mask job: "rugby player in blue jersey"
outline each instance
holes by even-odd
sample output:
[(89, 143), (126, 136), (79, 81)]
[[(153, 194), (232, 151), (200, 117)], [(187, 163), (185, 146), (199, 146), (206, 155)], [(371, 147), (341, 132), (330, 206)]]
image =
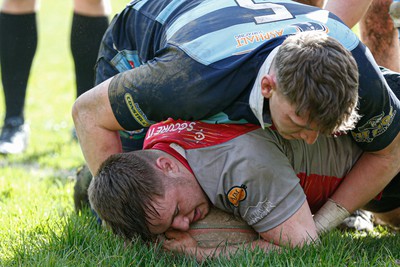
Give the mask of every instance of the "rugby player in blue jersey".
[(120, 132), (125, 129), (128, 142), (136, 139), (149, 125), (169, 117), (190, 120), (206, 120), (211, 123), (254, 123), (275, 129), (284, 137), (290, 139), (302, 139), (311, 145), (320, 134), (331, 135), (338, 131), (349, 130), (354, 140), (365, 152), (332, 197), (337, 204), (330, 214), (320, 216), (336, 218), (321, 227), (320, 232), (333, 227), (344, 217), (339, 211), (344, 209), (351, 212), (365, 204), (379, 193), (400, 170), (399, 101), (390, 89), (370, 53), (351, 30), (334, 15), (325, 10), (285, 0), (263, 2), (244, 0), (222, 0), (163, 1), (143, 0), (130, 3), (112, 22), (104, 37), (97, 65), (97, 86), (79, 98), (73, 106), (73, 117), (84, 156), (92, 173), (96, 173), (101, 163), (109, 156), (122, 151)]

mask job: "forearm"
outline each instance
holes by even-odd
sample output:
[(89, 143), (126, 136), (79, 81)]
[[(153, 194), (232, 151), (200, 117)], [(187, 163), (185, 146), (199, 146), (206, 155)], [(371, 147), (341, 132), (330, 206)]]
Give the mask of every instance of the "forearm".
[(343, 20), (346, 25), (350, 28), (354, 27), (359, 21), (367, 11), (370, 4), (371, 4), (372, 0), (329, 0), (325, 6), (325, 9), (333, 13)]
[(399, 171), (400, 161), (399, 163), (399, 158), (381, 156), (369, 153), (364, 153), (349, 173), (336, 191), (331, 197), (335, 201), (351, 213), (363, 206), (379, 194)]
[[(387, 158), (381, 158), (369, 153), (364, 153), (364, 154), (343, 181), (340, 186), (331, 197), (318, 212), (314, 215), (314, 219), (318, 234), (319, 233), (327, 232), (336, 227), (353, 212), (363, 206), (380, 193), (391, 180), (398, 171), (398, 167), (391, 164)], [(395, 160), (391, 160), (392, 164)]]
[(330, 197), (333, 201), (329, 200), (314, 216), (314, 220), (317, 227), (317, 232), (326, 232), (340, 224), (348, 215), (356, 210), (361, 208), (380, 193), (400, 170), (400, 133), (388, 147), (380, 151), (369, 153), (365, 152), (353, 167), (336, 191)]
[[(109, 131), (94, 125), (83, 125), (78, 122), (76, 124), (77, 134), (83, 155), (90, 171), (94, 175), (96, 174), (102, 162), (107, 159), (110, 155), (122, 152), (121, 145), (118, 133), (119, 132)], [(105, 139), (108, 142), (104, 142)]]
[(249, 243), (245, 243), (238, 245), (230, 245), (228, 246), (222, 245), (215, 248), (210, 248), (198, 247), (190, 251), (186, 251), (186, 255), (195, 255), (197, 261), (202, 262), (208, 259), (214, 259), (220, 257), (224, 257), (229, 258), (236, 253), (241, 250), (254, 250), (258, 248), (262, 250), (266, 253), (273, 251), (280, 251), (280, 246), (273, 244), (262, 239)]
[[(280, 251), (282, 246), (293, 247), (301, 247), (306, 244), (318, 242), (318, 237), (312, 215), (306, 200), (303, 205), (289, 218), (277, 226), (264, 232), (260, 232), (258, 239), (251, 242), (243, 243), (236, 243), (226, 246), (222, 239), (219, 246), (208, 248), (199, 246), (196, 240), (188, 232), (184, 232), (172, 230), (166, 232), (164, 236), (168, 239), (163, 240), (163, 247), (167, 250), (185, 254), (196, 258), (200, 263), (208, 258), (217, 258), (221, 256), (228, 257), (243, 249), (250, 250), (260, 249), (267, 253), (271, 251)], [(228, 242), (232, 242), (232, 240), (225, 240)], [(233, 240), (237, 242), (240, 240)]]
[(201, 257), (217, 257), (222, 255), (228, 257), (237, 251), (238, 249), (246, 247), (251, 250), (258, 248), (267, 253), (271, 251), (280, 251), (282, 246), (295, 247), (301, 247), (306, 244), (309, 244), (314, 242), (318, 242), (318, 236), (316, 232), (316, 228), (307, 201), (304, 201), (303, 205), (289, 218), (279, 225), (267, 231), (259, 233), (260, 234), (260, 238), (252, 242), (246, 243), (241, 246), (228, 246), (215, 249), (212, 251), (205, 250), (203, 255), (198, 255)]
[(80, 96), (74, 104), (72, 114), (77, 134), (82, 151), (89, 168), (92, 174), (96, 173), (101, 163), (109, 156), (113, 154), (122, 152), (118, 131), (117, 130), (122, 129), (115, 119), (108, 100), (107, 90), (109, 82), (109, 80)]

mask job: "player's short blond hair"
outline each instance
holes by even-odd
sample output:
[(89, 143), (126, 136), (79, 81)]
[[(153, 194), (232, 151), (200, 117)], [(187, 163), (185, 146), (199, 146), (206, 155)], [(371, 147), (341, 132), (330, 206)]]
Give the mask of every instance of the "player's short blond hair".
[(280, 47), (274, 61), (273, 66), (277, 76), (277, 89), (281, 93), (296, 107), (296, 115), (309, 114), (309, 123), (313, 122), (318, 125), (321, 134), (330, 134), (340, 131), (346, 131), (352, 129), (355, 125), (359, 118), (356, 110), (358, 99), (358, 81), (359, 77), (357, 64), (351, 53), (336, 40), (325, 33), (320, 31), (308, 31), (295, 34), (287, 38)]

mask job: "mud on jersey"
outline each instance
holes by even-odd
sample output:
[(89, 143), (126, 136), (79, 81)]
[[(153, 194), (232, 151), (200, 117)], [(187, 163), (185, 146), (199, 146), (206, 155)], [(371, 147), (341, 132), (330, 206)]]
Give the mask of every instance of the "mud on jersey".
[[(286, 0), (267, 1), (233, 0), (163, 0), (136, 0), (115, 18), (106, 34), (101, 48), (98, 69), (99, 80), (103, 80), (121, 71), (111, 82), (109, 93), (111, 105), (118, 122), (127, 130), (139, 129), (170, 117), (188, 120), (199, 120), (209, 118), (208, 122), (221, 123), (258, 123), (249, 106), (249, 95), (259, 69), (270, 52), (284, 41), (286, 37), (301, 31), (317, 30), (325, 32), (342, 43), (353, 55), (358, 64), (360, 76), (359, 103), (359, 112), (363, 117), (351, 134), (365, 151), (379, 150), (389, 145), (399, 131), (399, 101), (389, 89), (370, 53), (351, 30), (344, 25), (337, 17), (327, 11)], [(107, 62), (110, 66), (104, 67), (102, 63)]]

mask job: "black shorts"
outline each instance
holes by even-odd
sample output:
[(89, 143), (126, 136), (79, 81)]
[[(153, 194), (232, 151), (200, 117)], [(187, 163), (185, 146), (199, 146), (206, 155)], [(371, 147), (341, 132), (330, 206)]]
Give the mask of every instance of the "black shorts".
[(362, 208), (364, 209), (372, 212), (381, 213), (390, 211), (400, 207), (400, 172), (388, 185), (384, 190), (382, 196), (380, 200), (375, 200), (375, 199), (371, 201), (366, 205)]

